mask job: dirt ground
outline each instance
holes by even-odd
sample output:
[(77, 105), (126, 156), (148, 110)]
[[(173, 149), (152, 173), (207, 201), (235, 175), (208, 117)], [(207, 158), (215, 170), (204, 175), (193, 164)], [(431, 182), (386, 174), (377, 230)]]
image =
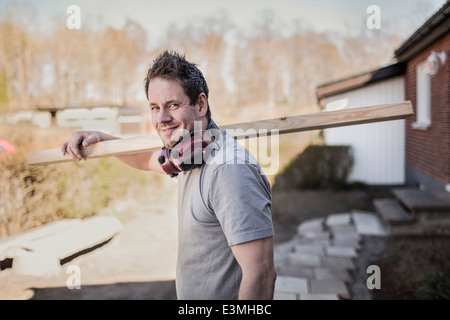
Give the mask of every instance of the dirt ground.
[[(169, 198), (158, 193), (150, 194), (146, 201), (123, 200), (106, 209), (104, 213), (120, 217), (125, 227), (120, 236), (98, 249), (75, 259), (63, 265), (59, 275), (51, 277), (40, 277), (17, 275), (10, 269), (0, 270), (0, 300), (22, 300), (26, 299), (45, 300), (61, 299), (108, 300), (144, 299), (169, 300), (176, 299), (174, 282), (177, 246), (177, 236), (176, 197)], [(389, 237), (364, 237), (362, 248), (355, 263), (356, 269), (353, 273), (353, 283), (349, 288), (353, 300), (411, 300), (420, 299), (417, 293), (422, 277), (434, 271), (450, 268), (450, 220), (442, 220), (395, 228)], [(291, 203), (286, 205), (296, 209), (300, 213), (290, 220), (290, 226), (296, 226), (300, 220), (327, 214), (332, 210), (337, 213), (357, 205), (360, 210), (364, 200), (367, 204), (370, 197), (359, 192), (331, 196), (329, 193), (308, 194), (304, 197), (293, 197), (303, 202), (301, 207)], [(366, 267), (374, 264), (379, 265), (381, 273), (381, 289), (367, 290), (366, 283), (367, 276)], [(274, 219), (276, 244), (285, 241), (293, 235), (293, 229), (286, 226), (286, 221), (281, 224)], [(81, 273), (81, 289), (69, 289), (67, 283), (71, 273), (66, 273), (70, 265), (79, 266)], [(278, 205), (281, 198), (274, 196), (274, 205)], [(301, 208), (307, 208), (305, 215)]]
[[(391, 229), (389, 237), (363, 237), (363, 245), (355, 264), (356, 268), (353, 274), (353, 283), (349, 288), (353, 300), (425, 300), (431, 298), (420, 295), (423, 278), (437, 272), (441, 272), (450, 269), (450, 219), (437, 221), (423, 222), (410, 226), (404, 226)], [(371, 265), (377, 265), (380, 269), (380, 289), (367, 290), (366, 282), (369, 276), (366, 268)], [(442, 287), (448, 295), (450, 288), (447, 284), (446, 288)]]
[[(14, 274), (11, 268), (0, 271), (0, 300), (21, 300), (25, 299), (48, 300), (67, 300), (71, 299), (92, 300), (123, 300), (160, 299), (167, 300), (176, 299), (174, 283), (177, 247), (177, 231), (176, 196), (172, 196), (160, 190), (156, 192), (149, 192), (149, 198), (138, 201), (131, 199), (123, 199), (106, 208), (102, 214), (111, 215), (119, 217), (123, 224), (123, 229), (119, 236), (103, 246), (63, 264), (59, 275), (46, 277), (27, 276)], [(81, 289), (69, 289), (67, 283), (73, 273), (68, 273), (70, 265), (79, 266)]]
[[(381, 290), (373, 290), (373, 300), (417, 300), (432, 299), (428, 296), (423, 296), (422, 291), (424, 287), (423, 282), (424, 278), (433, 274), (438, 274), (450, 269), (450, 219), (443, 219), (438, 221), (430, 221), (418, 223), (414, 226), (393, 228), (391, 237), (389, 237), (386, 249), (380, 256), (377, 263), (379, 265), (381, 273)], [(441, 280), (440, 289), (440, 294), (445, 294), (448, 296), (450, 292), (449, 280), (447, 277), (446, 282)], [(442, 299), (441, 295), (438, 299)]]

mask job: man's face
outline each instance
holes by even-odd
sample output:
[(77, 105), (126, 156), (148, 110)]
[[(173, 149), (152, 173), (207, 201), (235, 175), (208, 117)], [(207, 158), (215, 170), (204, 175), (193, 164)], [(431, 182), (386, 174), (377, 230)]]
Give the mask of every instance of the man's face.
[(150, 81), (148, 89), (148, 96), (149, 104), (152, 114), (152, 123), (166, 148), (172, 148), (174, 144), (178, 141), (179, 137), (187, 132), (183, 130), (191, 131), (194, 130), (194, 121), (201, 121), (201, 114), (197, 105), (190, 105), (190, 100), (179, 83), (173, 80), (167, 80), (160, 78), (156, 78)]

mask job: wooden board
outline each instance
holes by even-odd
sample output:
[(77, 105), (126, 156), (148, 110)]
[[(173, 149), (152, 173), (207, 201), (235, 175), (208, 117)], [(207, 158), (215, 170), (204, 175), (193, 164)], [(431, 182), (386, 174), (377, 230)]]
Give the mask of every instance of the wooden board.
[[(340, 110), (285, 117), (256, 121), (245, 122), (226, 125), (220, 125), (220, 128), (229, 132), (237, 139), (256, 137), (262, 134), (269, 133), (273, 134), (273, 130), (277, 130), (278, 134), (282, 134), (313, 130), (319, 130), (328, 128), (402, 119), (413, 115), (412, 106), (410, 100), (397, 103), (380, 105)], [(105, 141), (90, 146), (86, 148), (82, 148), (83, 154), (90, 158), (96, 158), (131, 154), (160, 149), (162, 146), (161, 140), (157, 134), (146, 136)], [(44, 165), (72, 161), (74, 160), (68, 155), (62, 157), (60, 148), (51, 149), (29, 152), (27, 154), (27, 162), (31, 165)]]

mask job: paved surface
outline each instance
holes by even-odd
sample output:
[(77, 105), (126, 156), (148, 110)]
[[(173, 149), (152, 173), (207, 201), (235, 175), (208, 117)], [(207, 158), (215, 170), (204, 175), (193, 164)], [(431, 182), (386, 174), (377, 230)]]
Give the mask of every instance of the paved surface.
[(360, 259), (361, 250), (367, 240), (378, 245), (380, 251), (384, 250), (383, 244), (389, 233), (384, 223), (376, 213), (354, 211), (347, 213), (333, 214), (323, 218), (307, 220), (298, 226), (297, 236), (285, 243), (275, 246), (275, 261), (278, 277), (276, 283), (274, 300), (326, 300), (371, 299), (366, 283), (367, 278), (370, 274), (363, 275), (362, 270), (366, 262), (370, 262), (367, 256)]

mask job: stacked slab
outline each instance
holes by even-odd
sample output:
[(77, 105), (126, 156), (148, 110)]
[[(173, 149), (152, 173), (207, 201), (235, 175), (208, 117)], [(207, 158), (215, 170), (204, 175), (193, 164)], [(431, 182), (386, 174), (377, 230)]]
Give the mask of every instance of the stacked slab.
[(119, 234), (123, 228), (122, 224), (116, 217), (97, 216), (84, 219), (67, 219), (61, 220), (7, 239), (0, 243), (0, 261), (2, 268), (11, 267), (14, 273), (23, 275), (44, 276), (51, 276), (59, 274), (61, 270), (61, 265), (77, 256), (91, 251), (103, 245)]
[(346, 213), (332, 214), (326, 217), (308, 220), (301, 223), (297, 229), (297, 236), (290, 241), (275, 248), (275, 262), (278, 275), (275, 287), (274, 299), (279, 300), (332, 300), (351, 299), (348, 286), (351, 282), (351, 273), (355, 268), (354, 262), (358, 255), (364, 235), (387, 236), (388, 232), (383, 222), (376, 213), (357, 211)]

